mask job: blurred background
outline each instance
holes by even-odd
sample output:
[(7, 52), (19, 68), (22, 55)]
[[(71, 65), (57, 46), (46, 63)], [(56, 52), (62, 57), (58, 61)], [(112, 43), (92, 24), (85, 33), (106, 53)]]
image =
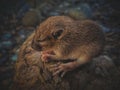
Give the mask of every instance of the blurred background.
[(19, 50), (19, 48), (25, 40), (35, 29), (40, 23), (48, 17), (50, 16), (61, 15), (67, 15), (74, 18), (75, 19), (79, 20), (80, 19), (87, 19), (85, 18), (91, 19), (99, 23), (105, 33), (107, 42), (106, 43), (106, 49), (104, 54), (106, 54), (110, 56), (113, 60), (117, 68), (120, 69), (120, 5), (118, 1), (119, 0), (0, 0), (0, 90), (8, 90), (11, 85), (13, 81), (14, 71), (14, 65), (17, 59), (17, 54)]

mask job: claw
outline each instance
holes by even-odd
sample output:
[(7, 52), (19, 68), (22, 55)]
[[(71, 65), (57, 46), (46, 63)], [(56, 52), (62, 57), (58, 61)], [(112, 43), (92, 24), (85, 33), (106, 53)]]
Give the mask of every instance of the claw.
[(60, 62), (56, 64), (54, 64), (49, 66), (50, 68), (54, 68), (60, 66), (61, 63)]
[(65, 67), (64, 69), (64, 64), (63, 64), (59, 62), (59, 63), (52, 65), (49, 66), (51, 72), (53, 72), (53, 76), (55, 76), (61, 73), (61, 75), (59, 76), (63, 77), (67, 71)]
[(53, 76), (55, 76), (61, 73), (61, 77), (62, 77), (67, 73), (65, 72), (71, 71), (76, 68), (78, 68), (75, 66), (78, 66), (78, 63), (74, 62), (70, 62), (68, 63), (58, 63), (50, 66), (51, 71), (53, 72)]
[(50, 71), (53, 72), (57, 71), (59, 68), (60, 67), (53, 67), (55, 68), (50, 68)]
[(54, 71), (53, 76), (55, 76), (62, 72), (63, 70), (64, 69), (60, 68), (55, 72)]
[(61, 68), (61, 63), (60, 62), (56, 64), (54, 64), (49, 66), (51, 72), (53, 72), (53, 76), (55, 76), (62, 72), (63, 70), (63, 68)]
[(61, 77), (65, 77), (64, 76), (66, 73), (66, 71), (64, 71), (63, 73), (62, 71)]
[(50, 65), (49, 68), (51, 72), (54, 72), (58, 70), (61, 63), (57, 63), (57, 64)]

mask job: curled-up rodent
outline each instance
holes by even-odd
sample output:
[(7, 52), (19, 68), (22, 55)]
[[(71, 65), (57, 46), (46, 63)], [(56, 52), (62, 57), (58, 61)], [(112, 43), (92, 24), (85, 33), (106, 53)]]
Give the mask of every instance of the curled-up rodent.
[(58, 75), (56, 74), (62, 73), (62, 76), (67, 72), (75, 69), (81, 65), (86, 63), (92, 60), (93, 57), (100, 54), (104, 46), (105, 38), (104, 40), (104, 35), (99, 25), (95, 22), (91, 20), (87, 20), (77, 21), (72, 19), (72, 18), (65, 16), (54, 16), (49, 18), (42, 23), (40, 25), (37, 29), (34, 36), (32, 43), (32, 47), (37, 50), (42, 51), (42, 58), (43, 62), (54, 61), (54, 60), (57, 61), (74, 60), (72, 62), (62, 63), (60, 63), (50, 66), (50, 70), (54, 71), (53, 72), (53, 75)]

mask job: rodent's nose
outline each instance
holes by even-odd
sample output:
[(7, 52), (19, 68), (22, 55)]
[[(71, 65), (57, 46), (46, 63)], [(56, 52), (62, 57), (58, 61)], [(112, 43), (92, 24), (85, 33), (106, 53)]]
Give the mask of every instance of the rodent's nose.
[(35, 41), (32, 41), (31, 47), (36, 50), (38, 51), (42, 51), (42, 46), (41, 46), (37, 44), (33, 42)]

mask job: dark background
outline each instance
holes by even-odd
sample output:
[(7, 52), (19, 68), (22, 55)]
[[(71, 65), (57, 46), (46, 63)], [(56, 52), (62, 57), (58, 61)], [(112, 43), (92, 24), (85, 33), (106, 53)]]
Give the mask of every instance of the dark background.
[(105, 32), (107, 43), (106, 41), (107, 46), (107, 50), (106, 50), (105, 54), (109, 55), (113, 60), (117, 68), (120, 69), (120, 5), (119, 0), (1, 0), (0, 3), (0, 90), (8, 90), (11, 85), (13, 81), (14, 71), (14, 65), (17, 59), (17, 53), (19, 52), (19, 48), (26, 38), (33, 32), (37, 25), (48, 17), (50, 16), (61, 15), (67, 15), (72, 17), (76, 19), (81, 19), (88, 18), (98, 22), (101, 26), (102, 27), (104, 32)]

